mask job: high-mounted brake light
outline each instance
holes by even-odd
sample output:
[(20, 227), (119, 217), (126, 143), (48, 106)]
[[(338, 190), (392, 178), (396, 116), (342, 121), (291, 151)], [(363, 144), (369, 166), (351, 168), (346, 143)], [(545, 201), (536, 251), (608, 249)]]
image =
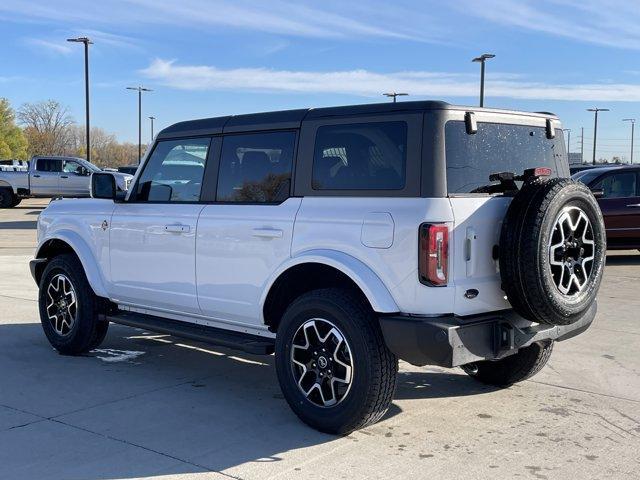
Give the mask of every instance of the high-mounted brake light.
[(445, 286), (448, 281), (448, 237), (449, 233), (447, 225), (441, 224), (421, 224), (419, 232), (419, 269), (420, 281), (425, 284), (433, 286)]

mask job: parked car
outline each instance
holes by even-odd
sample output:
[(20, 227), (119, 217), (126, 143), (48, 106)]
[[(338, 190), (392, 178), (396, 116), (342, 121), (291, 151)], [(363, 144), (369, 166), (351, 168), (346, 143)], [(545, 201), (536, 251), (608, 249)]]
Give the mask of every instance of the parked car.
[(118, 198), (113, 175), (96, 172), (92, 178), (92, 199), (52, 202), (38, 218), (38, 249), (30, 267), (39, 288), (40, 317), (47, 339), (61, 354), (80, 355), (103, 343), (110, 321), (259, 354), (275, 354), (276, 371), (285, 399), (301, 420), (324, 432), (346, 433), (377, 421), (385, 414), (393, 398), (399, 358), (416, 365), (461, 366), (474, 380), (504, 387), (531, 377), (545, 365), (555, 343), (586, 331), (595, 316), (597, 295), (604, 267), (605, 233), (598, 204), (587, 186), (570, 179), (560, 121), (552, 115), (453, 106), (442, 102), (404, 102), (253, 114), (182, 122), (160, 132), (125, 200)]
[[(90, 177), (92, 173), (101, 172), (99, 168), (82, 158), (46, 156), (47, 157), (34, 157), (29, 163), (29, 171), (0, 172), (0, 208), (10, 208), (19, 204), (23, 198), (34, 197), (88, 197), (90, 193)], [(116, 172), (112, 174), (118, 189), (123, 192), (128, 189), (132, 176)]]
[(129, 165), (127, 166), (122, 166), (117, 169), (119, 172), (129, 174), (133, 176), (137, 172), (138, 166), (139, 165)]
[(582, 171), (573, 175), (574, 179), (583, 182), (595, 193), (604, 217), (606, 229), (608, 249), (640, 249), (640, 166), (633, 166), (615, 166), (603, 167), (592, 170)]

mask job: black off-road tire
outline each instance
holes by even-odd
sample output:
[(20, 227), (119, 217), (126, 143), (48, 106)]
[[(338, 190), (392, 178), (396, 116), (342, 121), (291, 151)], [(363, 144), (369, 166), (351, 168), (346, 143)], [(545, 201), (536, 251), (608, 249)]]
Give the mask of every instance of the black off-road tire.
[(482, 361), (462, 366), (461, 368), (471, 377), (485, 384), (502, 387), (506, 387), (518, 382), (526, 380), (538, 373), (547, 363), (552, 352), (554, 343), (553, 341), (547, 341), (543, 342), (538, 342), (521, 349), (515, 354), (500, 360), (494, 361)]
[[(396, 385), (398, 366), (398, 359), (386, 346), (378, 322), (370, 308), (358, 295), (343, 289), (320, 289), (302, 295), (288, 307), (279, 326), (276, 341), (276, 370), (283, 394), (292, 409), (300, 419), (315, 429), (327, 433), (344, 435), (374, 423), (382, 418), (391, 404)], [(340, 402), (332, 406), (319, 406), (308, 399), (298, 386), (295, 376), (291, 355), (294, 338), (300, 327), (311, 319), (326, 319), (339, 329), (349, 345), (353, 361), (353, 373), (350, 388)]]
[(13, 208), (16, 197), (11, 188), (9, 187), (0, 187), (0, 208)]
[[(81, 355), (95, 348), (104, 340), (109, 324), (99, 319), (100, 299), (96, 296), (88, 282), (81, 263), (74, 254), (64, 254), (53, 258), (46, 266), (39, 285), (39, 308), (42, 326), (46, 336), (53, 347), (60, 353), (64, 355)], [(56, 279), (60, 275), (64, 276), (72, 286), (76, 304), (74, 319), (71, 327), (66, 330), (57, 331), (54, 325), (55, 321), (50, 320), (47, 307), (51, 302), (48, 292), (53, 280), (58, 285)]]
[[(555, 325), (567, 325), (579, 320), (594, 302), (601, 283), (605, 262), (606, 236), (602, 214), (595, 198), (586, 186), (570, 179), (557, 178), (545, 181), (536, 181), (525, 185), (512, 201), (502, 226), (499, 262), (503, 289), (514, 310), (528, 320)], [(578, 207), (589, 219), (594, 242), (594, 258), (590, 268), (590, 275), (582, 291), (569, 295), (562, 293), (556, 285), (550, 263), (550, 244), (556, 222), (564, 209)]]

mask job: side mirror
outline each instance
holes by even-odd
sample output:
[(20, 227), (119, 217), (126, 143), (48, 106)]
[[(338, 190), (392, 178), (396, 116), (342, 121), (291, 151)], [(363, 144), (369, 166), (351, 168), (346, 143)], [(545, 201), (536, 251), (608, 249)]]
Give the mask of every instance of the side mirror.
[(80, 166), (77, 171), (77, 174), (80, 176), (88, 176), (90, 172), (84, 166)]
[(600, 188), (595, 188), (597, 189), (591, 189), (591, 192), (597, 200), (604, 197), (604, 190)]
[(97, 172), (92, 174), (91, 179), (91, 198), (115, 200), (117, 191), (115, 179), (113, 175), (108, 173), (99, 173)]

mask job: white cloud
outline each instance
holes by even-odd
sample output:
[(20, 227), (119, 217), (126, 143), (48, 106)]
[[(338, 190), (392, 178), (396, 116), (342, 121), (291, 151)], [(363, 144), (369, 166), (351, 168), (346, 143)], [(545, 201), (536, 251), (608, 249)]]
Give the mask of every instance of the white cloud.
[(460, 0), (451, 4), (462, 13), (479, 17), (492, 22), (521, 29), (540, 32), (554, 36), (570, 38), (581, 43), (589, 43), (612, 47), (632, 49), (640, 49), (640, 7), (637, 0), (467, 0)]
[(37, 49), (43, 49), (48, 52), (57, 54), (66, 55), (70, 54), (72, 51), (72, 49), (64, 40), (60, 41), (54, 41), (38, 38), (30, 38), (26, 39), (26, 43), (31, 46)]
[[(92, 3), (88, 8), (85, 0), (58, 0), (54, 8), (49, 0), (32, 0), (28, 5), (18, 0), (4, 0), (0, 5), (0, 13), (11, 14), (5, 19), (30, 21), (37, 20), (71, 24), (78, 23), (140, 28), (140, 24), (177, 25), (190, 28), (239, 28), (281, 35), (326, 38), (379, 37), (424, 41), (441, 40), (442, 34), (435, 21), (428, 22), (429, 16), (407, 6), (391, 5), (381, 0), (372, 0), (365, 10), (356, 5), (336, 0), (326, 0), (321, 4), (307, 0), (271, 0), (267, 2), (259, 0), (183, 0), (176, 2), (149, 0), (104, 0)], [(419, 26), (416, 17), (421, 19)]]
[[(204, 65), (181, 65), (173, 61), (156, 59), (140, 73), (159, 84), (182, 90), (201, 90), (265, 91), (299, 93), (333, 93), (377, 97), (383, 92), (391, 90), (408, 92), (413, 96), (438, 98), (445, 97), (475, 97), (478, 92), (478, 81), (476, 75), (439, 72), (409, 71), (390, 73), (379, 73), (366, 70), (326, 71), (299, 71), (252, 68), (223, 69)], [(582, 101), (640, 101), (640, 84), (552, 84), (527, 81), (520, 76), (493, 74), (491, 80), (487, 80), (486, 89), (487, 96), (520, 99), (570, 100)]]

